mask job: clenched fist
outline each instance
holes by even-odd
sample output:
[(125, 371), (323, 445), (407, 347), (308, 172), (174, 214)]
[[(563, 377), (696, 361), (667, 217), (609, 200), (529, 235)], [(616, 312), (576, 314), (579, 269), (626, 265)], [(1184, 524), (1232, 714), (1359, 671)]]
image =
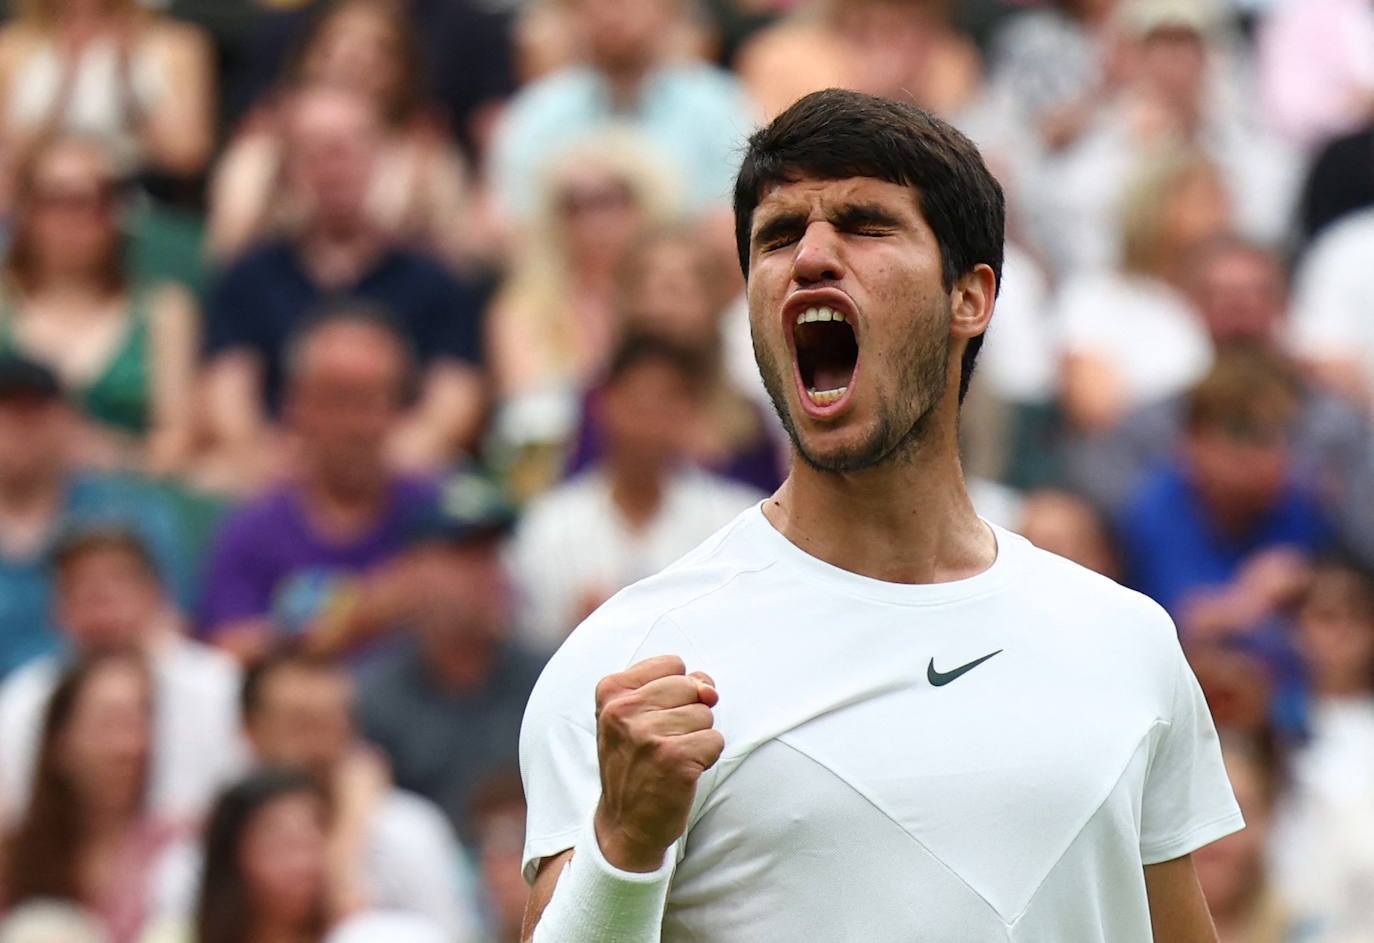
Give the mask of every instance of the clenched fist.
[(602, 792), (595, 819), (597, 841), (608, 862), (624, 871), (654, 872), (662, 863), (666, 849), (684, 833), (699, 777), (717, 761), (725, 745), (722, 735), (714, 729), (712, 709), (719, 699), (712, 678), (698, 671), (687, 675), (683, 660), (675, 656), (656, 656), (602, 679), (596, 690), (598, 747)]

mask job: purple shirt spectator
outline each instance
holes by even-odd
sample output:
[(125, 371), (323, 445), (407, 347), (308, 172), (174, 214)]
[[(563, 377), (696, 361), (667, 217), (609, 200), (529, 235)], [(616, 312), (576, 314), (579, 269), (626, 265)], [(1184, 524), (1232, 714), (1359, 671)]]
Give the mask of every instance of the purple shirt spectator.
[(219, 627), (252, 618), (269, 616), (279, 631), (298, 631), (347, 591), (354, 577), (392, 559), (407, 545), (416, 522), (430, 513), (437, 496), (437, 486), (428, 479), (398, 478), (391, 483), (388, 506), (371, 529), (347, 542), (338, 542), (316, 532), (297, 488), (289, 484), (265, 493), (230, 515), (215, 542), (203, 598), (201, 621), (207, 633), (213, 636)]

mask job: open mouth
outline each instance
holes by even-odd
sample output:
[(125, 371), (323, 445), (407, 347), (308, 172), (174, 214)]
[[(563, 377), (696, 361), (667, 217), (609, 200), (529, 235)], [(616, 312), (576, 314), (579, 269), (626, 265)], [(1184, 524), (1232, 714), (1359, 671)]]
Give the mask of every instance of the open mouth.
[(809, 308), (798, 314), (794, 328), (795, 349), (801, 381), (808, 396), (815, 405), (823, 407), (837, 403), (845, 394), (853, 378), (858, 358), (858, 348), (855, 332), (844, 313), (822, 306)]

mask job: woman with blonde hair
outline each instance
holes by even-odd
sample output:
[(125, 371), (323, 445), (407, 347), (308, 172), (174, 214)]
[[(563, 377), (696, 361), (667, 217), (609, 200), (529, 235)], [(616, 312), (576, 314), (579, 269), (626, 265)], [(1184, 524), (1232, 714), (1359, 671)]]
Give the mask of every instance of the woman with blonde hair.
[(1212, 362), (1212, 343), (1204, 323), (1184, 294), (1185, 264), (1191, 250), (1230, 229), (1231, 209), (1217, 166), (1199, 150), (1183, 148), (1165, 151), (1146, 160), (1126, 194), (1121, 217), (1122, 261), (1119, 269), (1073, 276), (1062, 287), (1057, 312), (1062, 357), (1060, 371), (1061, 403), (1070, 425), (1079, 432), (1100, 432), (1111, 428), (1132, 409), (1181, 393), (1204, 375)]
[(213, 149), (215, 103), (209, 42), (193, 27), (150, 14), (134, 0), (19, 0), (17, 18), (0, 30), (0, 140), (5, 164), (10, 164), (39, 138), (55, 133), (74, 133), (106, 140), (122, 174), (146, 170), (178, 177), (193, 177), (203, 169)]
[[(398, 4), (381, 0), (337, 0), (327, 6), (284, 76), (285, 93), (321, 86), (354, 93), (373, 104), (385, 133), (385, 142), (370, 195), (370, 209), (379, 228), (396, 241), (433, 254), (462, 269), (484, 254), (483, 239), (475, 227), (465, 164), (424, 97), (418, 42), (410, 21)], [(227, 150), (212, 180), (208, 251), (217, 260), (229, 260), (253, 242), (290, 228), (300, 209), (285, 198), (283, 101), (263, 103)]]

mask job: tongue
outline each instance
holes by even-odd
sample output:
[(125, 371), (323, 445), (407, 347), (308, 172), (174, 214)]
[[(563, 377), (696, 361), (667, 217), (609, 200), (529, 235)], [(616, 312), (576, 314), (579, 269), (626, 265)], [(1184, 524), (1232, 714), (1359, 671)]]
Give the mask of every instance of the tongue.
[(814, 388), (817, 392), (836, 390), (846, 387), (850, 381), (853, 369), (839, 364), (818, 364), (814, 372)]

